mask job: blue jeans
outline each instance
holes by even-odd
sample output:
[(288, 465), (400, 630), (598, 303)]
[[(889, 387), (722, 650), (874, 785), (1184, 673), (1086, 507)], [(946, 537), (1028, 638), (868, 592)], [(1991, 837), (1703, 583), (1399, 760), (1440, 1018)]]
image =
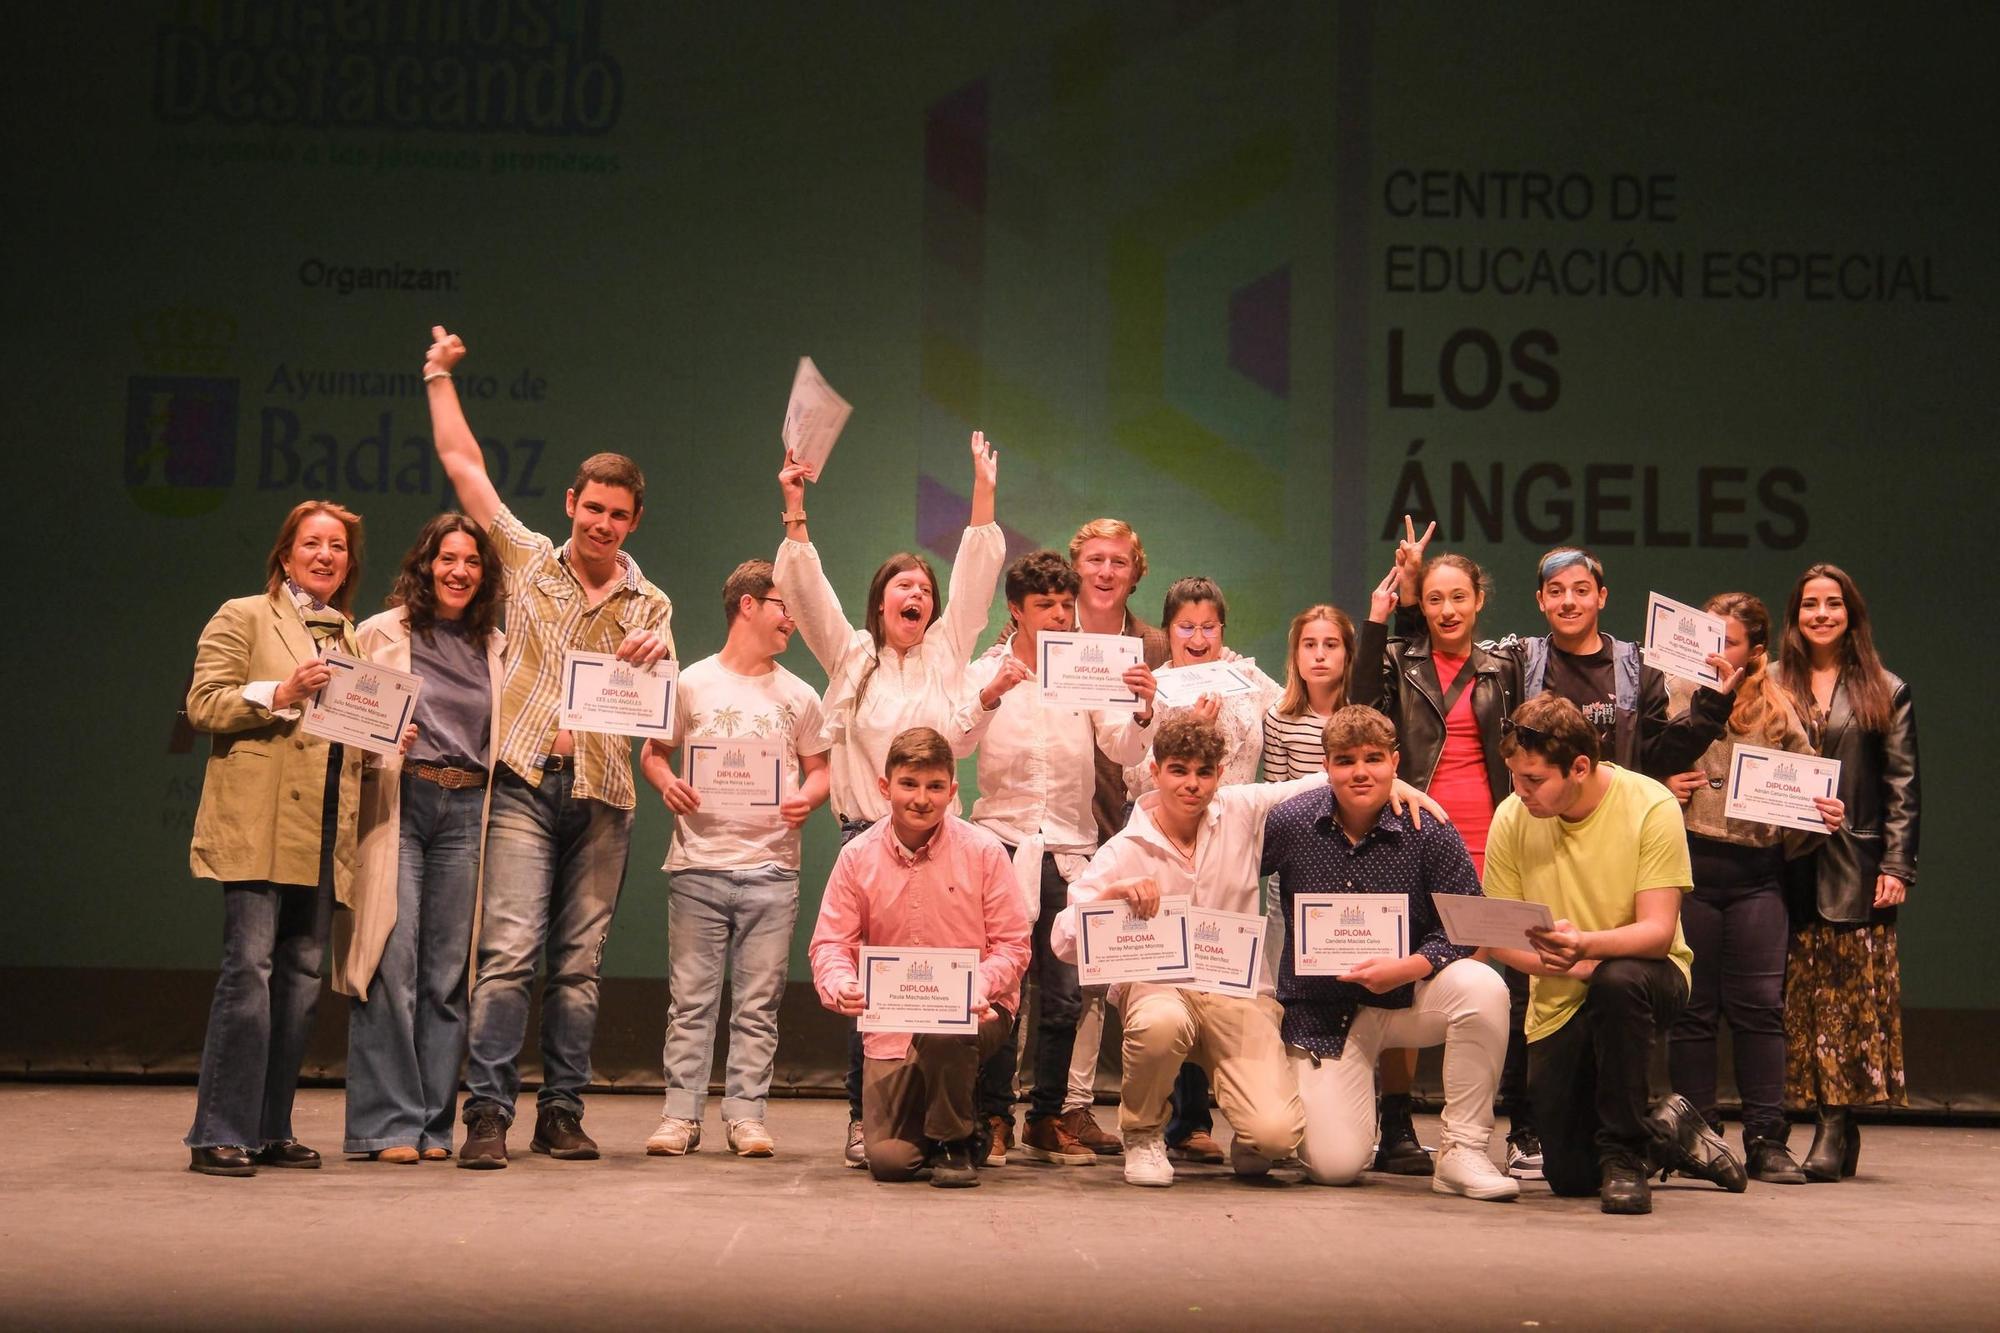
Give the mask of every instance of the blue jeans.
[[(848, 1069), (844, 1082), (849, 1107), (851, 1123), (859, 1123), (862, 1119), (862, 1077), (864, 1054), (862, 1035), (850, 1020), (848, 1036)], [(842, 847), (868, 829), (873, 821), (843, 819), (840, 824)]]
[(709, 1084), (725, 963), (730, 977), (732, 1007), (722, 1115), (725, 1121), (764, 1119), (778, 1041), (777, 1017), (787, 981), (790, 945), (798, 911), (798, 872), (771, 865), (749, 870), (681, 870), (671, 874), (668, 920), (670, 1006), (662, 1059), (666, 1082), (664, 1115), (700, 1122)]
[(544, 1077), (537, 1104), (582, 1112), (581, 1091), (590, 1079), (590, 1053), (599, 999), (599, 971), (626, 864), (633, 813), (598, 801), (573, 799), (574, 769), (544, 774), (538, 789), (502, 767), (496, 773), (489, 822), (477, 977), (472, 994), (465, 1117), (491, 1110), (511, 1125), (520, 1084), (517, 1062), (525, 1037), (530, 994), (538, 961), (547, 959), (539, 1038)]
[(209, 1016), (200, 1069), (196, 1116), (184, 1143), (190, 1147), (242, 1146), (251, 1149), (292, 1139), (292, 1104), (321, 985), (322, 963), (331, 917), (332, 877), (324, 872), (319, 885), (305, 886), (256, 881), (224, 884), (223, 958)]
[(291, 1108), (321, 986), (322, 964), (331, 921), (342, 751), (337, 743), (329, 748), (317, 883), (308, 886), (249, 881), (224, 884), (223, 958), (209, 1016), (200, 1068), (195, 1120), (183, 1143), (192, 1148), (231, 1146), (255, 1148), (292, 1139)]
[(400, 1146), (449, 1148), (467, 1023), (466, 978), (479, 865), (481, 818), (486, 792), (476, 787), (450, 790), (406, 773), (401, 782), (397, 916), (364, 1002), (350, 999), (345, 1151), (357, 1154)]

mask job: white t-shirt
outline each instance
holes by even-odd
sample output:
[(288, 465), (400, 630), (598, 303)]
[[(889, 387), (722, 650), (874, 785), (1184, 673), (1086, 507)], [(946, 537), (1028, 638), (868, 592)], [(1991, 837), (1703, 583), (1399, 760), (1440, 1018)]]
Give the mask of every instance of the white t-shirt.
[[(786, 739), (785, 764), (788, 791), (796, 791), (800, 781), (799, 757), (827, 751), (820, 696), (780, 664), (764, 675), (744, 676), (727, 670), (714, 655), (690, 665), (679, 673), (676, 706), (676, 744), (684, 746), (689, 739), (731, 738)], [(678, 816), (665, 868), (669, 872), (690, 869), (749, 869), (775, 864), (796, 871), (800, 865), (800, 832), (787, 827), (775, 814), (717, 813)], [(680, 773), (686, 777), (684, 750)]]

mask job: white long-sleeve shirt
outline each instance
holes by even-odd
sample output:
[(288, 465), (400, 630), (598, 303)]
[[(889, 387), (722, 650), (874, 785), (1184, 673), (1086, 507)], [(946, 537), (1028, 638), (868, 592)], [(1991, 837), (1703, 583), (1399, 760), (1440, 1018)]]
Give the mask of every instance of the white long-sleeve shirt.
[[(830, 749), (830, 798), (835, 813), (843, 819), (874, 821), (890, 813), (878, 784), (892, 739), (908, 727), (927, 726), (953, 738), (955, 714), (964, 698), (967, 662), (984, 630), (1005, 557), (1005, 539), (998, 524), (966, 528), (952, 568), (943, 610), (918, 645), (906, 653), (878, 651), (869, 633), (849, 623), (812, 544), (784, 540), (774, 563), (775, 590), (829, 679), (822, 703)], [(970, 745), (955, 751), (961, 759), (972, 750)]]
[[(1157, 883), (1162, 897), (1187, 896), (1195, 907), (1253, 915), (1260, 914), (1259, 871), (1266, 816), (1277, 804), (1326, 783), (1323, 773), (1282, 783), (1251, 783), (1219, 787), (1198, 824), (1193, 865), (1163, 835), (1152, 817), (1161, 797), (1156, 791), (1140, 799), (1128, 824), (1096, 853), (1087, 869), (1069, 885), (1069, 906), (1051, 922), (1050, 947), (1058, 958), (1073, 963), (1077, 955), (1078, 908), (1101, 898), (1110, 883), (1147, 876)], [(1273, 992), (1267, 958), (1257, 986), (1259, 995)], [(1112, 1000), (1119, 1000), (1121, 988), (1113, 987)]]
[(1016, 847), (1037, 836), (1047, 852), (1087, 856), (1096, 848), (1098, 835), (1091, 805), (1096, 783), (1093, 743), (1115, 762), (1130, 765), (1145, 756), (1154, 730), (1154, 719), (1142, 726), (1126, 711), (1099, 712), (1067, 707), (1045, 707), (1033, 677), (1008, 690), (994, 710), (985, 709), (977, 694), (993, 679), (1012, 642), (998, 646), (968, 667), (965, 682), (967, 698), (960, 707), (951, 740), (959, 753), (978, 748), (978, 793), (971, 819)]

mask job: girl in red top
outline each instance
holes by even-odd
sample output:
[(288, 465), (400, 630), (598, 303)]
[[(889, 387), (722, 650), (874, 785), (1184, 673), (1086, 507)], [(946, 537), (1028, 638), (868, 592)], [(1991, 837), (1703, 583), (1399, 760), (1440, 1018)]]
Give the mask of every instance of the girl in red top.
[[(1477, 563), (1456, 552), (1422, 560), (1423, 542), (1413, 539), (1399, 546), (1397, 563), (1372, 594), (1370, 618), (1360, 629), (1348, 694), (1350, 703), (1373, 705), (1396, 722), (1400, 747), (1399, 777), (1430, 794), (1449, 814), (1483, 877), (1486, 840), (1495, 808), (1511, 788), (1500, 750), (1500, 724), (1522, 700), (1520, 663), (1511, 642), (1482, 644), (1476, 640), (1477, 620), (1491, 590), (1490, 579)], [(1510, 1117), (1509, 1170), (1519, 1178), (1540, 1179), (1540, 1146), (1529, 1119), (1526, 1095), (1526, 1048), (1523, 1034), (1527, 989), (1525, 975), (1507, 971), (1512, 1007), (1509, 1048), (1499, 1092)], [(1392, 613), (1398, 620), (1396, 635), (1389, 633)]]

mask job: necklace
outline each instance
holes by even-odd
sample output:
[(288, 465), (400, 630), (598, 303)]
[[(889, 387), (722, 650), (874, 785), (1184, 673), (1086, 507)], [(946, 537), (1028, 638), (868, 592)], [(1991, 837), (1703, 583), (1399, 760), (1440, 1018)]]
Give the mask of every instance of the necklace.
[(1184, 861), (1192, 864), (1195, 858), (1196, 838), (1191, 836), (1185, 845), (1162, 825), (1159, 830), (1168, 842)]

